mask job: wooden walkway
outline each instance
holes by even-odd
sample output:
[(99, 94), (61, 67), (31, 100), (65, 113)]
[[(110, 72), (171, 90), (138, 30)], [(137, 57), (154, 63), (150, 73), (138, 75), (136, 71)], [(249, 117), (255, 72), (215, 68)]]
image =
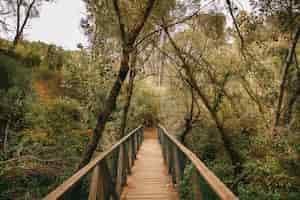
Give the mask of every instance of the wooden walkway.
[(127, 184), (124, 189), (122, 195), (121, 199), (126, 200), (179, 200), (179, 197), (172, 183), (171, 178), (168, 174), (167, 168), (164, 164), (161, 147), (158, 141), (157, 134), (156, 130), (145, 130), (144, 135), (144, 141), (138, 154), (133, 168), (132, 169), (132, 175), (128, 177)]
[[(120, 140), (109, 149), (96, 157), (88, 164), (47, 195), (43, 200), (74, 199), (72, 195), (77, 195), (77, 186), (89, 174), (91, 175), (89, 179), (89, 190), (87, 199), (92, 200), (118, 199), (127, 200), (179, 200), (179, 195), (172, 183), (171, 176), (169, 176), (167, 168), (171, 169), (170, 171), (176, 183), (180, 183), (183, 177), (184, 169), (188, 163), (194, 167), (192, 178), (190, 184), (189, 193), (197, 200), (206, 199), (239, 200), (205, 165), (196, 155), (180, 143), (173, 135), (169, 134), (165, 128), (160, 125), (156, 129), (151, 129), (145, 130), (140, 126), (132, 131)], [(117, 172), (115, 180), (108, 171), (108, 162), (117, 162), (117, 165), (112, 165)], [(202, 181), (205, 181), (206, 188), (200, 188), (200, 176)], [(132, 175), (128, 176), (128, 169), (131, 169)], [(132, 168), (133, 158), (137, 158)], [(180, 162), (181, 158), (188, 162)], [(168, 162), (164, 162), (163, 157), (165, 157)], [(157, 131), (159, 134), (160, 143), (159, 143)], [(207, 187), (211, 188), (209, 193)], [(125, 147), (129, 151), (124, 151)], [(119, 156), (115, 156), (117, 151)], [(160, 150), (162, 146), (164, 151)]]

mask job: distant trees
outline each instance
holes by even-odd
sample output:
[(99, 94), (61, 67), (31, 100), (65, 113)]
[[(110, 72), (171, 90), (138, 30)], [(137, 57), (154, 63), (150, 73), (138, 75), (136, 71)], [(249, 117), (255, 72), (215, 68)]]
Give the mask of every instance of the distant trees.
[(59, 48), (54, 45), (49, 45), (47, 51), (46, 55), (45, 60), (50, 70), (59, 70), (63, 66), (64, 60), (63, 50)]

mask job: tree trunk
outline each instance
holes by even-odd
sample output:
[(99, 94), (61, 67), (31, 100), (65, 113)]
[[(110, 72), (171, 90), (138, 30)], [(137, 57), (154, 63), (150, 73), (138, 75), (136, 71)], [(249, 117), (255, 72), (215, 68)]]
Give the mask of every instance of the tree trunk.
[[(287, 101), (286, 109), (284, 110), (283, 119), (283, 123), (286, 127), (287, 126), (290, 124), (292, 117), (293, 108), (296, 102), (300, 96), (300, 71), (298, 68), (297, 75), (295, 82), (292, 85), (290, 89)], [(296, 60), (296, 57), (295, 58)]]
[(137, 52), (134, 52), (132, 55), (130, 68), (129, 80), (127, 93), (125, 107), (124, 105), (120, 130), (121, 136), (121, 138), (125, 136), (126, 132), (127, 120), (129, 110), (131, 103), (131, 101), (133, 93), (134, 85), (134, 81), (136, 74), (136, 69), (135, 69), (137, 58)]
[(293, 108), (296, 102), (300, 95), (300, 85), (297, 86), (297, 90), (288, 100), (287, 107), (285, 113), (284, 112), (283, 122), (285, 126), (286, 124), (286, 126), (290, 124), (292, 118), (292, 114)]
[(156, 0), (148, 0), (146, 8), (143, 16), (141, 20), (135, 27), (133, 30), (126, 33), (125, 30), (125, 25), (122, 18), (121, 13), (118, 2), (118, 0), (113, 0), (114, 7), (117, 17), (119, 24), (121, 38), (123, 50), (122, 51), (121, 63), (118, 76), (114, 83), (109, 95), (104, 104), (104, 110), (99, 114), (96, 127), (94, 130), (93, 135), (90, 141), (87, 146), (80, 162), (77, 168), (78, 171), (87, 164), (89, 163), (93, 155), (102, 136), (106, 124), (108, 119), (112, 113), (115, 108), (117, 99), (120, 93), (121, 88), (129, 70), (129, 63), (130, 55), (134, 49), (133, 48), (136, 40), (143, 28), (147, 20), (151, 13), (153, 7)]
[(180, 140), (182, 144), (186, 145), (186, 138), (190, 131), (191, 131), (193, 123), (194, 104), (195, 99), (194, 92), (193, 88), (192, 87), (190, 88), (191, 92), (191, 106), (189, 115), (186, 119), (185, 117), (185, 124), (184, 129), (180, 137)]
[(280, 119), (284, 95), (286, 84), (288, 77), (288, 75), (289, 69), (293, 61), (293, 57), (295, 53), (295, 51), (298, 41), (300, 37), (300, 25), (297, 29), (296, 33), (291, 43), (291, 45), (289, 49), (289, 52), (284, 63), (283, 69), (283, 73), (281, 81), (279, 94), (277, 107), (275, 112), (275, 116), (273, 128), (272, 132), (273, 134), (276, 132), (276, 128), (279, 124)]
[(164, 26), (164, 29), (170, 41), (172, 46), (174, 47), (176, 55), (179, 57), (182, 63), (182, 68), (184, 69), (187, 76), (190, 80), (189, 80), (191, 87), (193, 87), (197, 93), (208, 112), (215, 123), (218, 130), (221, 136), (222, 141), (223, 139), (224, 146), (232, 162), (232, 163), (235, 167), (235, 176), (236, 176), (241, 173), (242, 169), (241, 162), (242, 164), (242, 160), (240, 156), (236, 150), (234, 149), (229, 137), (228, 136), (224, 129), (220, 119), (219, 118), (217, 114), (213, 109), (210, 104), (208, 98), (203, 92), (198, 85), (190, 66), (183, 55), (179, 47), (178, 47), (166, 28)]
[(121, 88), (129, 70), (129, 63), (130, 51), (123, 50), (122, 56), (121, 65), (118, 76), (115, 82), (114, 83), (110, 93), (107, 99), (106, 98), (104, 109), (99, 115), (96, 127), (93, 134), (92, 138), (87, 146), (82, 158), (82, 159), (79, 164), (77, 169), (79, 170), (87, 164), (88, 164), (91, 159), (93, 154), (96, 149), (103, 132), (108, 119), (112, 113), (115, 108), (117, 99), (119, 95)]
[(24, 0), (20, 0), (18, 3), (17, 8), (17, 23), (16, 34), (13, 41), (13, 46), (16, 47), (19, 42), (22, 35), (30, 17), (31, 12), (34, 5), (36, 1), (37, 0), (32, 0), (32, 1), (29, 5), (26, 11), (25, 17), (23, 22), (21, 26), (21, 8), (23, 1)]

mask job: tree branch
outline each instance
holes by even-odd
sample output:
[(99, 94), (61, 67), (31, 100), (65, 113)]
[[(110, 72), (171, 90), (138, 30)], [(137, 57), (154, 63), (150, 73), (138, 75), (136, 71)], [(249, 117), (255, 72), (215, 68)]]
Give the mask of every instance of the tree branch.
[(120, 8), (118, 2), (118, 0), (113, 0), (114, 9), (118, 20), (120, 33), (121, 35), (121, 39), (123, 43), (123, 45), (126, 45), (127, 41), (127, 37), (125, 29), (125, 25), (122, 18)]
[(243, 52), (244, 46), (244, 39), (242, 35), (237, 22), (233, 12), (232, 3), (230, 0), (226, 0), (226, 4), (227, 3), (231, 18), (232, 18), (234, 26), (236, 30), (236, 31), (238, 34), (241, 44), (241, 49)]

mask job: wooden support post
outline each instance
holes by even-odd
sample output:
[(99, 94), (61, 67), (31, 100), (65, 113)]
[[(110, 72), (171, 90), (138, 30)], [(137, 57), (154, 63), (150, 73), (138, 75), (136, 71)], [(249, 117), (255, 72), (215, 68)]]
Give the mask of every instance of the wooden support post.
[(133, 140), (129, 139), (128, 144), (128, 150), (127, 155), (128, 153), (128, 164), (127, 168), (129, 169), (127, 169), (129, 174), (131, 174), (131, 170), (133, 163), (132, 148), (132, 141)]
[(136, 160), (137, 156), (138, 147), (137, 138), (137, 134), (135, 133), (133, 137), (134, 149), (134, 157)]
[(163, 145), (162, 143), (163, 149), (163, 153), (165, 164), (167, 164), (167, 146), (165, 145), (167, 145), (165, 140), (166, 140), (164, 137), (163, 141)]
[(165, 142), (165, 148), (166, 160), (166, 164), (168, 169), (168, 173), (170, 173), (170, 154), (169, 143), (167, 139)]
[(91, 179), (89, 195), (88, 199), (91, 200), (105, 200), (104, 193), (105, 195), (104, 180), (99, 164), (94, 168), (93, 173)]
[(128, 149), (126, 143), (124, 143), (123, 148), (123, 167), (122, 171), (123, 173), (122, 186), (126, 185), (128, 172), (127, 170), (129, 163), (128, 158), (128, 154), (125, 152), (129, 150)]
[(123, 156), (124, 151), (123, 149), (124, 147), (122, 143), (119, 148), (118, 161), (117, 170), (116, 187), (116, 191), (119, 196), (121, 195), (122, 188), (123, 176), (123, 166), (124, 154)]
[(143, 131), (141, 128), (139, 132), (141, 133), (138, 133), (138, 138), (139, 148), (137, 149), (140, 149), (142, 142), (142, 131)]
[(199, 176), (197, 170), (193, 169), (192, 173), (192, 177), (191, 182), (192, 180), (192, 185), (193, 199), (196, 200), (202, 200), (202, 196), (201, 191), (199, 185)]
[(161, 129), (159, 128), (157, 128), (158, 137), (160, 145), (161, 144), (163, 144), (162, 141), (163, 138), (161, 137), (163, 137), (161, 131)]
[(175, 172), (174, 159), (173, 144), (170, 140), (169, 143), (169, 172), (172, 176), (172, 181), (174, 185), (176, 182), (176, 176)]
[(137, 146), (137, 152), (139, 150), (140, 146), (140, 135), (139, 131), (140, 133), (140, 129), (136, 134)]
[(175, 146), (173, 146), (174, 163), (175, 170), (176, 184), (176, 185), (178, 188), (181, 180), (180, 162), (179, 157), (178, 152), (179, 154), (177, 147)]
[(132, 165), (134, 165), (135, 159), (135, 146), (134, 139), (133, 135), (130, 139), (131, 144), (131, 148), (132, 160)]
[(103, 195), (105, 200), (110, 200), (111, 196), (113, 198), (111, 199), (118, 200), (119, 198), (119, 196), (116, 191), (115, 185), (115, 180), (113, 180), (113, 178), (108, 167), (106, 160), (103, 160), (100, 166), (103, 178), (103, 180), (106, 180), (103, 182), (104, 187), (104, 191), (105, 191)]
[(92, 200), (97, 200), (97, 192), (98, 188), (99, 174), (99, 167), (98, 165), (94, 168), (90, 183), (90, 184), (89, 198), (87, 199)]
[(142, 144), (144, 140), (144, 128), (142, 128), (141, 131), (142, 131), (141, 135), (141, 139), (142, 141), (141, 140)]

